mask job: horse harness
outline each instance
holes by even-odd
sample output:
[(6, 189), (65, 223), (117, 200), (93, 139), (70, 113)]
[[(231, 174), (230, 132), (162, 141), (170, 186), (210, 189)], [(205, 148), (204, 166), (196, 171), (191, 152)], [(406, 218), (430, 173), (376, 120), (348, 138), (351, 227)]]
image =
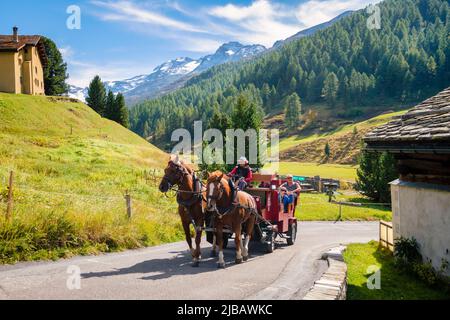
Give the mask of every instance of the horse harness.
[[(229, 180), (229, 184), (232, 191), (231, 199), (232, 199), (230, 206), (226, 207), (220, 207), (216, 206), (216, 209), (214, 213), (215, 213), (217, 217), (221, 220), (227, 215), (232, 212), (236, 209), (243, 209), (251, 214), (258, 216), (260, 216), (259, 215), (256, 208), (255, 207), (245, 206), (242, 205), (237, 201), (238, 191), (231, 180)], [(222, 183), (223, 182), (220, 182), (220, 186), (221, 186), (219, 195), (216, 197), (208, 195), (207, 198), (216, 200), (220, 199), (223, 195), (223, 191), (224, 187)]]
[[(199, 180), (194, 172), (192, 175), (193, 183), (194, 190), (192, 191), (176, 190), (176, 197), (177, 203), (181, 206), (185, 208), (191, 222), (195, 230), (199, 230), (200, 227), (195, 223), (195, 220), (192, 216), (191, 212), (192, 206), (203, 200), (202, 191), (203, 185), (200, 179)], [(185, 176), (191, 175), (184, 167), (180, 165), (176, 165), (179, 173), (180, 173), (178, 178), (175, 184), (179, 185), (182, 183)], [(182, 194), (192, 194), (191, 198), (187, 200), (182, 199)], [(170, 183), (167, 177), (165, 175), (162, 179)]]

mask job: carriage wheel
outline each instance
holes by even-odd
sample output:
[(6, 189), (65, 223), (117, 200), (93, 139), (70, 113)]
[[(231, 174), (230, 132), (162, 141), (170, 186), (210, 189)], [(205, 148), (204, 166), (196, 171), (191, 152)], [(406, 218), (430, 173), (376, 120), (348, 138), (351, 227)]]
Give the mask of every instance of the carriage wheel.
[(297, 237), (297, 225), (298, 224), (294, 223), (289, 226), (288, 234), (286, 234), (290, 237), (287, 240), (288, 245), (294, 245)]
[(274, 232), (272, 232), (270, 236), (269, 235), (270, 239), (269, 241), (266, 245), (266, 249), (268, 253), (273, 253), (275, 249), (275, 241), (277, 234)]

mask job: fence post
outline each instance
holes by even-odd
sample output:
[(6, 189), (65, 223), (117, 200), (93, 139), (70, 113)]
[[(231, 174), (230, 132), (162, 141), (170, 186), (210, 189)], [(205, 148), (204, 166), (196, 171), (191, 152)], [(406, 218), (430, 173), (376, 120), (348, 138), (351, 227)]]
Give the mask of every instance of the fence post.
[(131, 196), (128, 191), (127, 189), (125, 197), (127, 210), (127, 215), (130, 220), (132, 216), (132, 207)]
[(13, 189), (14, 177), (14, 173), (12, 170), (10, 173), (8, 189), (7, 209), (6, 213), (6, 217), (8, 220), (10, 219), (12, 215), (13, 203)]

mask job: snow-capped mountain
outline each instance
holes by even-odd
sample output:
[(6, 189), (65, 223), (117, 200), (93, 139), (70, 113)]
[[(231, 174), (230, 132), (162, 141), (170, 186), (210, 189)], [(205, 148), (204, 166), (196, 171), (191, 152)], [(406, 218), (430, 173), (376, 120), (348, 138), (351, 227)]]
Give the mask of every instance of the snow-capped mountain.
[[(173, 91), (183, 86), (191, 77), (209, 69), (214, 66), (229, 62), (233, 62), (253, 57), (265, 51), (266, 47), (259, 45), (250, 45), (246, 46), (236, 42), (230, 42), (221, 46), (214, 54), (203, 57), (196, 60), (188, 57), (183, 57), (168, 61), (155, 68), (151, 74), (147, 75), (143, 75), (120, 81), (113, 81), (105, 82), (106, 89), (116, 93), (120, 92), (123, 93), (129, 105), (131, 105), (146, 99), (150, 99)], [(74, 86), (70, 86), (69, 96), (77, 99), (84, 100), (87, 93), (87, 88), (81, 88)]]
[(234, 62), (253, 57), (262, 53), (267, 50), (264, 46), (260, 45), (251, 45), (245, 46), (237, 42), (230, 42), (223, 45), (217, 50), (215, 54), (206, 56), (200, 59), (200, 63), (198, 67), (195, 71), (200, 72), (204, 71), (216, 65), (217, 65), (229, 62)]

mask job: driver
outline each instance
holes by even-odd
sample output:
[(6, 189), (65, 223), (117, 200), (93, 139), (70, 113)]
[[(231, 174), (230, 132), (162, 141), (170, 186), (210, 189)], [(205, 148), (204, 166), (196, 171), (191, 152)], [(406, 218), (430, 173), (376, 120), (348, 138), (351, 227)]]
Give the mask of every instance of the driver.
[(237, 166), (227, 175), (230, 176), (235, 182), (238, 181), (237, 186), (239, 190), (243, 190), (251, 183), (253, 176), (252, 170), (249, 165), (249, 163), (246, 157), (241, 157), (238, 161), (238, 166)]

